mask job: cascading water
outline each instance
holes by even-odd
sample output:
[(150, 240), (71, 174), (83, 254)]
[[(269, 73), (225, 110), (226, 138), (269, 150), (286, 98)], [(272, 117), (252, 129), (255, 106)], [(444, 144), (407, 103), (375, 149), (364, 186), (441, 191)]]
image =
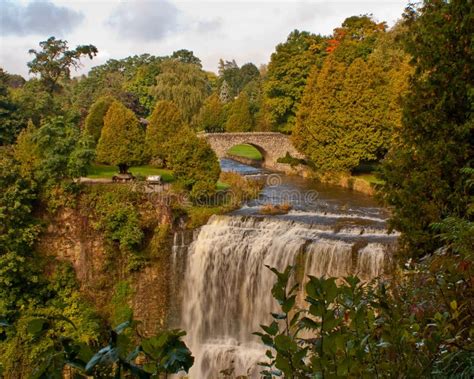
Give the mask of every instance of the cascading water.
[(260, 370), (258, 362), (264, 360), (265, 349), (252, 333), (260, 329), (259, 325), (270, 323), (270, 312), (278, 310), (270, 292), (276, 278), (264, 265), (282, 270), (297, 263), (303, 275), (340, 277), (355, 274), (367, 280), (381, 275), (389, 262), (390, 251), (396, 237), (388, 235), (384, 227), (384, 220), (378, 214), (372, 215), (368, 207), (364, 217), (359, 206), (353, 213), (337, 212), (333, 206), (331, 211), (321, 211), (297, 209), (284, 216), (268, 217), (259, 216), (246, 209), (241, 210), (232, 215), (214, 216), (200, 230), (188, 246), (180, 237), (175, 240), (174, 257), (176, 268), (181, 268), (177, 274), (181, 279), (181, 301), (179, 326), (188, 332), (186, 342), (195, 356), (195, 363), (188, 376), (193, 379), (212, 379), (225, 377), (220, 371), (226, 370), (229, 377), (247, 376), (256, 379)]

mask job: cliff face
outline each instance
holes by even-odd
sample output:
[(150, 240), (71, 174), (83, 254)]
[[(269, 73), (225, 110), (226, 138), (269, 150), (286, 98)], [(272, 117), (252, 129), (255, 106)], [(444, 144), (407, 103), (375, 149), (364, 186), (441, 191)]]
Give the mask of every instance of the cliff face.
[[(169, 236), (161, 241), (160, 252), (155, 252), (149, 247), (160, 227), (169, 229), (171, 219), (171, 210), (165, 205), (156, 204), (145, 210), (140, 210), (141, 215), (154, 221), (153, 229), (145, 233), (143, 250), (147, 252), (145, 261), (139, 269), (133, 270), (127, 269), (127, 256), (116, 249), (106, 239), (103, 232), (97, 229), (95, 215), (87, 213), (87, 209), (79, 207), (63, 209), (44, 219), (48, 225), (37, 246), (39, 251), (45, 256), (51, 259), (51, 265), (56, 260), (70, 262), (74, 268), (81, 291), (89, 302), (93, 304), (99, 314), (113, 323), (113, 315), (116, 307), (129, 307), (133, 312), (134, 319), (142, 322), (141, 328), (144, 334), (153, 334), (157, 329), (166, 325), (169, 305), (169, 260), (171, 252), (171, 242)], [(125, 304), (113, 304), (112, 300), (116, 294), (117, 284), (125, 282), (130, 289), (128, 297), (114, 301)]]

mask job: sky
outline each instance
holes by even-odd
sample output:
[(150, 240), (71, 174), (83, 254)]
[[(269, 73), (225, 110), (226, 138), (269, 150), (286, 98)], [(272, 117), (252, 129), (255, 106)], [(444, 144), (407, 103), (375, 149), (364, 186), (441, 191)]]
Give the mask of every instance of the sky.
[(328, 35), (348, 17), (353, 15), (372, 14), (375, 20), (387, 22), (390, 27), (400, 18), (408, 0), (333, 1), (311, 0), (304, 1), (292, 0), (275, 1), (269, 0), (252, 1), (246, 0), (213, 0), (209, 1), (191, 0), (183, 1), (163, 0), (0, 0), (0, 67), (9, 72), (28, 76), (26, 63), (33, 58), (28, 53), (28, 49), (38, 49), (38, 43), (52, 36), (66, 40), (71, 48), (84, 44), (94, 44), (100, 52), (91, 62), (88, 58), (82, 59), (83, 67), (73, 75), (85, 74), (91, 67), (105, 63), (110, 58), (118, 59), (137, 54), (147, 53), (159, 56), (169, 55), (178, 49), (188, 49), (201, 59), (205, 70), (216, 72), (219, 59), (234, 60), (240, 65), (253, 61), (257, 66), (268, 63), (276, 45), (285, 41), (289, 33), (295, 29), (309, 31), (316, 34)]

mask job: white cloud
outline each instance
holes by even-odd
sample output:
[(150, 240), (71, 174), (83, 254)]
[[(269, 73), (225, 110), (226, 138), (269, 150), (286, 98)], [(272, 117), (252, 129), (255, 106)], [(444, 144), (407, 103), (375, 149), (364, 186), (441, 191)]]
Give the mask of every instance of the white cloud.
[[(387, 21), (391, 24), (400, 17), (408, 0), (322, 1), (317, 0), (297, 1), (262, 0), (258, 1), (224, 0), (213, 1), (151, 0), (48, 0), (58, 8), (65, 8), (84, 16), (81, 28), (74, 28), (74, 20), (68, 34), (56, 36), (67, 40), (72, 48), (80, 44), (93, 44), (102, 52), (108, 52), (95, 57), (92, 61), (84, 60), (84, 67), (81, 72), (85, 72), (93, 66), (104, 63), (108, 57), (118, 59), (132, 55), (146, 53), (159, 56), (168, 55), (179, 49), (191, 50), (201, 59), (206, 70), (217, 71), (218, 58), (235, 59), (241, 65), (250, 61), (258, 65), (268, 62), (277, 44), (284, 41), (293, 29), (305, 30), (318, 34), (328, 35), (348, 16), (372, 13), (378, 21)], [(30, 48), (36, 48), (40, 40), (44, 40), (52, 34), (32, 35), (13, 35), (2, 32), (0, 38), (0, 65), (10, 72), (27, 74), (26, 62), (31, 59), (26, 52)], [(44, 31), (53, 26), (43, 22)], [(23, 8), (33, 3), (23, 0)]]
[(166, 35), (179, 29), (179, 11), (174, 4), (166, 0), (157, 0), (153, 1), (147, 0), (140, 0), (133, 2), (124, 2), (120, 3), (110, 16), (106, 23), (107, 25), (112, 27), (122, 38), (131, 39), (138, 41), (158, 41), (164, 38)]

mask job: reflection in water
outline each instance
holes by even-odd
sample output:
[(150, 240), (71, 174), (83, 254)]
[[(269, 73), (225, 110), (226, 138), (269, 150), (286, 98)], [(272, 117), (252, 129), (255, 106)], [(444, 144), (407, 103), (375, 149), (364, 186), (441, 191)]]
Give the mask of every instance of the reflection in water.
[[(296, 177), (281, 177), (281, 183), (265, 188), (260, 197), (230, 215), (212, 217), (187, 246), (177, 236), (174, 250), (175, 268), (183, 270), (179, 275), (182, 280), (182, 300), (179, 325), (188, 332), (186, 339), (196, 359), (189, 377), (201, 379), (222, 377), (220, 370), (231, 369), (233, 376), (246, 375), (257, 379), (260, 369), (256, 363), (264, 359), (264, 348), (252, 333), (259, 330), (260, 324), (269, 322), (269, 312), (277, 308), (270, 291), (275, 279), (265, 264), (283, 270), (286, 266), (299, 262), (305, 275), (341, 277), (354, 273), (367, 280), (381, 275), (390, 263), (390, 253), (396, 241), (396, 235), (387, 235), (384, 225), (387, 213), (376, 205), (373, 199), (341, 189), (322, 185)], [(292, 199), (293, 210), (286, 215), (266, 217), (258, 215), (258, 210), (262, 203), (282, 203), (285, 190), (302, 195)], [(303, 196), (309, 191), (318, 191), (317, 199), (308, 199)]]

